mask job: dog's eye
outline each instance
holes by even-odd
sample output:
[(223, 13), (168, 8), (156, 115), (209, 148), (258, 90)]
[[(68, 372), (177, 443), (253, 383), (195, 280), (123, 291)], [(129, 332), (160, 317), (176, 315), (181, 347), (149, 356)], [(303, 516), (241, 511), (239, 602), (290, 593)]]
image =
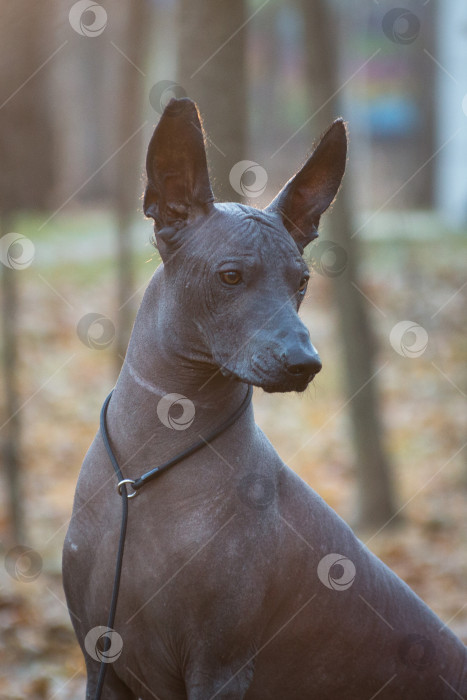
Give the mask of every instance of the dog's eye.
[(308, 283), (309, 277), (310, 276), (304, 275), (301, 280), (300, 282), (299, 289), (298, 291), (301, 293), (305, 292)]
[(228, 271), (221, 272), (220, 275), (222, 281), (229, 285), (237, 285), (241, 280), (241, 273), (236, 270), (226, 270)]

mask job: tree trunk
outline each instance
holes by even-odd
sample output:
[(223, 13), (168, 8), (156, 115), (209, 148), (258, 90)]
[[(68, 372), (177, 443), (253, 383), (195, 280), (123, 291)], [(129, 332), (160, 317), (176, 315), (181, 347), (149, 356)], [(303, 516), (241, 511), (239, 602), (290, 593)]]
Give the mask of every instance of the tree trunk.
[(138, 208), (141, 183), (142, 132), (136, 133), (143, 121), (143, 103), (144, 77), (139, 73), (145, 66), (148, 21), (150, 16), (148, 3), (144, 0), (131, 0), (125, 6), (124, 17), (120, 16), (121, 28), (120, 46), (134, 64), (120, 56), (118, 108), (116, 132), (117, 137), (116, 148), (133, 136), (115, 158), (114, 208), (116, 213), (117, 241), (117, 289), (118, 309), (116, 329), (115, 356), (118, 371), (126, 352), (135, 314), (135, 305), (131, 297), (134, 291), (132, 261), (131, 222)]
[(59, 60), (61, 49), (55, 46), (51, 33), (51, 3), (47, 0), (42, 3), (31, 3), (26, 0), (18, 0), (13, 3), (0, 0), (0, 11), (2, 19), (0, 26), (0, 63), (2, 74), (0, 93), (0, 206), (1, 212), (25, 209), (40, 209), (49, 207), (49, 194), (53, 183), (54, 169), (54, 143), (50, 105), (48, 101), (48, 83), (50, 76), (50, 68), (55, 60)]
[[(326, 224), (330, 239), (347, 253), (347, 264), (343, 273), (332, 278), (333, 291), (339, 319), (339, 332), (342, 349), (346, 391), (350, 414), (357, 468), (359, 510), (358, 525), (364, 528), (382, 526), (394, 518), (395, 512), (394, 488), (390, 463), (384, 447), (383, 431), (380, 419), (381, 412), (375, 363), (375, 344), (369, 323), (364, 301), (356, 287), (362, 288), (358, 271), (359, 251), (358, 240), (351, 235), (356, 228), (351, 205), (350, 181), (348, 175)], [(340, 86), (338, 75), (338, 40), (338, 20), (326, 0), (301, 0), (305, 29), (306, 63), (307, 79), (313, 102), (313, 111), (320, 110), (309, 124), (315, 135), (323, 131), (340, 114), (336, 96)]]
[(247, 20), (244, 0), (201, 0), (197, 2), (190, 0), (180, 0), (179, 70), (178, 82), (187, 95), (196, 101), (203, 117), (207, 141), (207, 153), (215, 198), (221, 201), (242, 201), (242, 195), (230, 185), (229, 175), (234, 164), (245, 158), (247, 126), (245, 60), (247, 28), (242, 26)]
[[(16, 212), (23, 210), (40, 210), (49, 206), (49, 197), (54, 175), (54, 144), (48, 86), (51, 65), (60, 57), (62, 48), (53, 41), (53, 24), (50, 20), (52, 4), (47, 0), (42, 3), (31, 3), (26, 0), (18, 0), (13, 3), (0, 0), (1, 23), (0, 28), (0, 64), (2, 68), (2, 81), (0, 92), (0, 237), (11, 232)], [(16, 543), (24, 542), (25, 531), (21, 492), (21, 417), (18, 381), (18, 330), (20, 270), (14, 269), (16, 243), (10, 249), (13, 267), (9, 267), (4, 242), (0, 242), (4, 264), (0, 263), (2, 372), (4, 393), (4, 411), (0, 419), (0, 448), (2, 453), (8, 500), (11, 534)]]
[[(17, 334), (18, 302), (18, 276), (20, 271), (0, 264), (1, 270), (2, 308), (2, 370), (4, 390), (4, 411), (0, 421), (2, 426), (0, 433), (3, 459), (8, 495), (9, 518), (12, 538), (15, 543), (23, 543), (25, 534), (20, 482), (21, 474), (21, 416), (19, 402), (18, 375), (18, 351)], [(0, 218), (0, 237), (10, 232), (10, 217), (5, 215)]]

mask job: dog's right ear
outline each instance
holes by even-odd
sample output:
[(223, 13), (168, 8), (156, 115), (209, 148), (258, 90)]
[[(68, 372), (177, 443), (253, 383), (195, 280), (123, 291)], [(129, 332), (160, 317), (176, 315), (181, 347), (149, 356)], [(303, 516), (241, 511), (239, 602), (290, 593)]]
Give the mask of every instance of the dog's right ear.
[(171, 99), (166, 107), (150, 141), (146, 158), (147, 181), (143, 204), (144, 214), (155, 220), (156, 238), (162, 257), (168, 248), (180, 245), (182, 236), (176, 234), (187, 224), (209, 213), (214, 199), (209, 179), (203, 133), (199, 115), (195, 103), (188, 98)]
[(321, 215), (326, 211), (336, 197), (345, 171), (347, 150), (347, 135), (345, 123), (342, 119), (337, 119), (324, 134), (315, 149), (299, 172), (287, 183), (266, 210), (272, 212), (279, 212), (282, 217), (284, 225), (294, 240), (301, 254), (306, 246), (318, 236), (317, 231)]

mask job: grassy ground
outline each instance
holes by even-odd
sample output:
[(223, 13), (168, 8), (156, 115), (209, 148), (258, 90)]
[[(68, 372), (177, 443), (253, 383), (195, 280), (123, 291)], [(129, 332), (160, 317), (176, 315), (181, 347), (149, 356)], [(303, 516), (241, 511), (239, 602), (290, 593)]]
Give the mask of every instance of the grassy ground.
[[(107, 216), (97, 213), (55, 219), (37, 235), (40, 221), (18, 221), (18, 231), (32, 238), (37, 254), (33, 266), (21, 272), (21, 385), (24, 432), (24, 500), (28, 529), (28, 544), (40, 552), (44, 562), (41, 575), (29, 584), (13, 580), (2, 567), (0, 583), (0, 698), (11, 700), (18, 698), (76, 700), (83, 697), (83, 662), (72, 633), (61, 588), (60, 567), (61, 548), (70, 513), (75, 484), (82, 458), (96, 431), (101, 402), (115, 381), (112, 347), (95, 351), (81, 343), (75, 327), (85, 313), (98, 312), (115, 319), (115, 268), (112, 256), (112, 226)], [(467, 609), (465, 602), (467, 519), (467, 458), (461, 449), (465, 434), (465, 290), (460, 289), (465, 281), (465, 237), (420, 230), (408, 240), (403, 238), (409, 223), (403, 219), (400, 228), (396, 219), (362, 247), (362, 291), (378, 339), (381, 392), (388, 450), (393, 463), (403, 521), (398, 530), (359, 533), (364, 541), (409, 583), (455, 632), (467, 641)], [(355, 467), (341, 385), (340, 353), (336, 314), (332, 301), (332, 280), (315, 273), (302, 313), (325, 364), (314, 385), (303, 395), (268, 395), (256, 390), (254, 400), (256, 418), (286, 462), (311, 484), (339, 514), (352, 523), (356, 518)], [(392, 347), (388, 337), (395, 323), (408, 319), (426, 328), (429, 340), (426, 351), (418, 358), (401, 357)], [(150, 235), (150, 225), (136, 224), (134, 266), (138, 286), (144, 288), (157, 262), (153, 249), (144, 243)], [(0, 491), (0, 529), (5, 551), (10, 547), (4, 489)]]

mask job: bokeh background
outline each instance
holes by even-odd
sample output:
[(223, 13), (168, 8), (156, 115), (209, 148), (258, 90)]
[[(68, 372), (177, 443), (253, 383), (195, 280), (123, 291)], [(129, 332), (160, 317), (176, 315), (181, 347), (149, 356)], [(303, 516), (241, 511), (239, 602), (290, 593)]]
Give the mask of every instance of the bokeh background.
[(187, 95), (197, 100), (204, 121), (210, 169), (217, 198), (264, 206), (304, 161), (316, 137), (340, 114), (348, 123), (350, 142), (348, 170), (337, 204), (323, 219), (321, 237), (305, 254), (314, 272), (302, 313), (325, 367), (305, 395), (267, 395), (255, 390), (255, 417), (282, 456), (439, 615), (444, 623), (467, 642), (466, 561), (467, 520), (465, 278), (467, 219), (467, 7), (464, 0), (165, 0), (1, 1), (0, 58), (0, 255), (1, 297), (0, 446), (1, 450), (0, 699), (84, 698), (84, 663), (73, 636), (61, 586), (61, 551), (80, 463), (96, 431), (101, 403), (116, 380), (140, 298), (160, 259), (150, 243), (151, 223), (144, 219), (141, 208), (145, 147), (168, 99)]

